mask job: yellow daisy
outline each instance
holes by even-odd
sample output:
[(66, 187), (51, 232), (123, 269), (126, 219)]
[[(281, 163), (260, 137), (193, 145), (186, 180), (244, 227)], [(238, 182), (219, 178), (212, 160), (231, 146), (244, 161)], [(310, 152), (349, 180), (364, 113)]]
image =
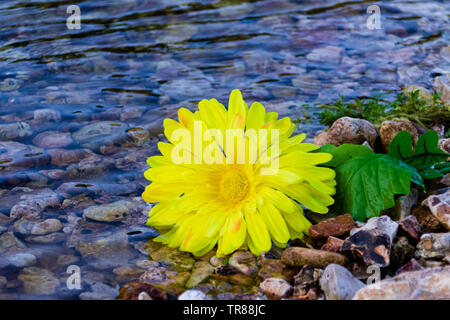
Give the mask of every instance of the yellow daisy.
[(301, 238), (308, 232), (310, 222), (304, 217), (302, 205), (317, 213), (327, 213), (335, 192), (335, 174), (332, 169), (316, 166), (332, 159), (331, 153), (309, 153), (319, 147), (313, 144), (302, 142), (306, 135), (302, 134), (291, 137), (295, 126), (288, 117), (279, 119), (276, 112), (266, 112), (262, 104), (255, 102), (248, 108), (239, 90), (233, 90), (229, 99), (228, 110), (215, 99), (200, 101), (198, 110), (193, 113), (185, 108), (178, 109), (178, 120), (164, 119), (164, 131), (169, 143), (159, 142), (158, 147), (162, 155), (150, 157), (147, 161), (150, 167), (144, 174), (152, 183), (146, 187), (142, 197), (147, 202), (156, 203), (150, 212), (147, 224), (162, 232), (155, 240), (198, 256), (204, 255), (218, 244), (216, 256), (227, 255), (242, 247), (247, 247), (256, 255), (271, 249), (272, 243), (283, 248), (290, 239)]

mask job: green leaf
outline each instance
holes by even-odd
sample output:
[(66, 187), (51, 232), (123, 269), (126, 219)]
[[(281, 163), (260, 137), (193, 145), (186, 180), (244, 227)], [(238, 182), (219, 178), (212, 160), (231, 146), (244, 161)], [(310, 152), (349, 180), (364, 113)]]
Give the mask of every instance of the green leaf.
[(326, 152), (332, 154), (333, 158), (329, 162), (322, 164), (324, 166), (334, 168), (353, 158), (366, 155), (373, 154), (373, 151), (369, 148), (362, 145), (344, 144), (338, 147), (328, 144), (321, 147), (317, 152)]
[[(395, 158), (403, 161), (407, 164), (417, 169), (424, 179), (431, 179), (442, 176), (447, 169), (441, 170), (438, 166), (446, 160), (449, 155), (438, 148), (438, 143), (439, 139), (437, 133), (433, 129), (423, 134), (418, 140), (414, 154), (411, 153), (412, 147), (412, 139), (410, 134), (406, 131), (402, 131), (398, 133), (389, 146), (389, 155)], [(447, 168), (447, 166), (442, 166), (442, 168)]]
[(423, 181), (417, 171), (403, 162), (388, 155), (387, 154), (372, 154), (356, 157), (347, 161), (336, 167), (337, 192), (335, 198), (336, 203), (335, 209), (341, 213), (349, 212), (356, 220), (363, 221), (367, 218), (378, 216), (380, 212), (395, 206), (394, 195), (399, 194), (408, 194), (410, 191), (410, 184), (412, 179), (416, 180), (418, 184), (423, 185)]

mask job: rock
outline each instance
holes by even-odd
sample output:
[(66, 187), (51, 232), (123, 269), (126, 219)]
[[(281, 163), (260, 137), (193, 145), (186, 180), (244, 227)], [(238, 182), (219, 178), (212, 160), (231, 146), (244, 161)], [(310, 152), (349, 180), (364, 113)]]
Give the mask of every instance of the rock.
[(309, 231), (309, 236), (313, 239), (326, 239), (331, 236), (338, 237), (344, 237), (348, 235), (351, 229), (355, 228), (355, 224), (351, 214), (343, 214), (345, 215), (340, 215), (335, 218), (330, 218), (322, 221), (315, 225), (310, 226)]
[(49, 207), (56, 207), (60, 205), (61, 201), (57, 194), (50, 189), (46, 188), (40, 190), (35, 193), (27, 194), (21, 196), (21, 200), (15, 205), (11, 208), (10, 215), (11, 218), (19, 218), (23, 217), (32, 218), (38, 218), (43, 211)]
[(354, 295), (354, 300), (419, 300), (442, 299), (450, 299), (450, 266), (446, 267), (430, 268), (421, 271), (407, 272), (402, 273), (392, 278), (382, 280), (378, 283), (372, 284), (361, 289)]
[(420, 237), (421, 233), (421, 230), (420, 225), (417, 219), (414, 215), (410, 215), (403, 219), (399, 222), (399, 234), (402, 234), (406, 236), (411, 240), (414, 241), (418, 241)]
[(26, 218), (23, 218), (15, 222), (14, 226), (14, 230), (24, 235), (43, 235), (54, 232), (58, 231), (62, 228), (62, 224), (59, 220), (55, 219), (48, 219), (43, 221), (39, 220), (30, 220)]
[(199, 290), (193, 289), (192, 289), (184, 291), (181, 295), (179, 295), (177, 299), (180, 300), (208, 300), (207, 296), (201, 291)]
[[(439, 137), (440, 138), (444, 137), (446, 132), (445, 129), (445, 125), (441, 124), (436, 124), (431, 127), (431, 130), (436, 131)], [(448, 140), (446, 139), (440, 139), (440, 141), (444, 140)]]
[(49, 234), (37, 236), (29, 236), (24, 239), (28, 242), (41, 243), (49, 244), (50, 243), (54, 244), (55, 243), (60, 243), (66, 241), (68, 236), (67, 234), (58, 232), (54, 232)]
[(403, 118), (398, 120), (391, 120), (385, 121), (381, 124), (380, 129), (380, 135), (383, 146), (386, 151), (388, 151), (389, 145), (396, 135), (401, 131), (407, 131), (411, 134), (413, 142), (413, 147), (415, 147), (418, 140), (419, 134), (416, 128), (412, 122), (408, 119)]
[(403, 272), (407, 272), (424, 270), (424, 268), (417, 260), (413, 258), (408, 262), (398, 269), (397, 268), (396, 275), (397, 275)]
[(351, 300), (357, 291), (365, 286), (365, 284), (359, 280), (354, 277), (347, 269), (339, 265), (335, 264), (331, 264), (326, 267), (320, 280), (320, 285), (325, 294), (327, 300)]
[(292, 287), (286, 280), (278, 278), (267, 278), (260, 284), (260, 288), (265, 295), (270, 299), (274, 299), (279, 300), (279, 299), (287, 297), (292, 291)]
[(450, 231), (450, 188), (448, 188), (446, 192), (439, 194), (430, 196), (423, 201), (421, 205), (428, 206), (431, 212), (440, 222), (443, 225)]
[(31, 232), (32, 235), (44, 235), (50, 233), (56, 232), (62, 229), (62, 223), (57, 219), (47, 219), (43, 221), (38, 223), (37, 223), (32, 227)]
[(357, 257), (361, 257), (367, 265), (371, 265), (375, 264), (381, 267), (389, 266), (390, 260), (390, 252), (393, 240), (396, 234), (399, 225), (387, 216), (382, 216), (380, 217), (375, 217), (368, 220), (364, 227), (352, 230), (351, 236), (347, 238), (341, 248), (342, 252), (348, 251)]
[(422, 235), (419, 242), (416, 247), (416, 252), (415, 254), (416, 258), (433, 259), (442, 259), (450, 255), (450, 232), (445, 233), (428, 233)]
[[(439, 149), (447, 153), (450, 153), (450, 138), (446, 138), (444, 139), (439, 139), (438, 144)], [(449, 158), (446, 159), (449, 160)]]
[(120, 283), (125, 283), (133, 281), (135, 281), (146, 271), (139, 268), (134, 267), (130, 266), (120, 266), (122, 267), (117, 267), (113, 269), (113, 273), (117, 276), (116, 281)]
[(56, 289), (59, 285), (59, 280), (48, 270), (40, 268), (34, 267), (23, 268), (17, 279), (23, 282), (24, 290), (25, 293), (33, 295), (50, 295), (55, 293)]
[(31, 129), (29, 124), (25, 122), (16, 122), (18, 123), (4, 124), (0, 124), (0, 141), (5, 141), (19, 139), (31, 136), (33, 133)]
[(257, 273), (258, 269), (256, 264), (256, 260), (254, 256), (251, 252), (247, 251), (238, 251), (234, 253), (233, 253), (229, 260), (229, 265), (245, 275), (253, 275)]
[(440, 76), (435, 78), (433, 83), (433, 87), (436, 92), (441, 94), (441, 99), (444, 103), (449, 104), (450, 102), (450, 90), (449, 77), (450, 76), (446, 75), (444, 76)]
[(315, 49), (305, 57), (311, 61), (321, 62), (325, 61), (329, 63), (339, 63), (343, 51), (343, 47), (329, 46), (325, 46), (327, 47), (317, 48)]
[[(50, 159), (48, 155), (40, 148), (34, 146), (30, 146), (13, 141), (0, 141), (0, 170), (3, 171), (2, 175), (6, 172), (29, 169), (35, 167), (44, 167), (49, 163)], [(10, 182), (5, 174), (0, 181), (3, 183), (8, 182), (9, 184), (18, 185), (19, 183), (14, 181)], [(10, 180), (20, 180), (16, 175), (12, 175)]]
[(66, 266), (74, 264), (78, 262), (79, 261), (79, 257), (78, 256), (70, 255), (59, 255), (57, 259), (57, 264), (62, 266)]
[(159, 263), (151, 267), (147, 267), (145, 271), (139, 278), (139, 282), (150, 284), (167, 284), (168, 282), (167, 274), (168, 268), (162, 264)]
[(199, 261), (194, 264), (191, 275), (185, 286), (187, 287), (185, 288), (192, 288), (196, 286), (208, 278), (214, 271), (214, 267), (209, 264), (209, 262), (201, 261)]
[(129, 215), (132, 208), (136, 207), (136, 203), (126, 200), (120, 200), (115, 202), (97, 206), (90, 207), (84, 210), (83, 217), (91, 219), (96, 221), (107, 222), (114, 222), (119, 221)]
[(167, 294), (161, 290), (149, 284), (142, 283), (136, 282), (130, 282), (132, 283), (125, 284), (120, 290), (119, 296), (116, 298), (119, 300), (137, 300), (139, 296), (142, 292), (146, 292), (153, 300), (168, 300)]
[(38, 109), (34, 111), (34, 114), (33, 119), (35, 123), (56, 122), (60, 122), (61, 120), (61, 114), (59, 111), (50, 109)]
[(268, 278), (282, 278), (288, 281), (290, 280), (286, 274), (285, 269), (286, 266), (281, 260), (277, 259), (264, 259), (261, 264), (261, 267), (258, 273), (258, 276), (263, 280), (264, 280)]
[(24, 252), (18, 252), (8, 255), (6, 258), (10, 265), (20, 268), (28, 267), (33, 266), (36, 262), (37, 261), (36, 257), (32, 254)]
[(127, 124), (116, 121), (99, 121), (88, 124), (72, 134), (73, 138), (81, 147), (90, 149), (105, 154), (111, 153), (111, 147), (120, 142), (121, 139), (125, 137), (126, 131), (128, 128)]
[(97, 159), (100, 157), (91, 151), (87, 149), (72, 149), (68, 150), (64, 149), (52, 149), (47, 151), (51, 158), (51, 164), (60, 167), (64, 167), (70, 164), (75, 163), (87, 158), (93, 158)]
[(191, 270), (195, 262), (195, 261), (191, 254), (186, 252), (182, 252), (174, 248), (170, 248), (167, 246), (163, 246), (157, 250), (150, 253), (151, 259), (158, 261), (165, 261), (169, 263), (176, 271), (187, 271)]
[(412, 213), (417, 219), (419, 223), (422, 233), (428, 233), (439, 232), (445, 230), (445, 227), (441, 223), (431, 212), (428, 207), (420, 204), (418, 204), (413, 207)]
[(414, 66), (402, 66), (398, 67), (397, 71), (398, 81), (397, 81), (401, 87), (402, 86), (410, 85), (419, 81), (424, 75), (422, 71), (417, 65), (412, 65)]
[(91, 285), (91, 291), (82, 292), (78, 297), (82, 300), (113, 300), (118, 296), (119, 292), (118, 288), (114, 288), (103, 283), (95, 283)]
[(300, 299), (316, 300), (318, 298), (311, 296), (316, 294), (312, 291), (319, 289), (319, 281), (323, 273), (322, 269), (315, 268), (306, 264), (300, 271), (299, 273), (294, 276), (294, 283), (293, 296)]
[(0, 276), (0, 289), (4, 288), (8, 282), (7, 278), (3, 276)]
[(282, 262), (290, 266), (297, 266), (310, 265), (315, 267), (324, 268), (328, 265), (333, 263), (343, 265), (347, 263), (346, 257), (338, 253), (320, 250), (298, 247), (291, 247), (286, 249), (283, 253), (281, 258)]
[(336, 253), (340, 252), (340, 250), (344, 242), (344, 240), (331, 236), (329, 236), (326, 243), (321, 247), (321, 251), (322, 250), (333, 252), (337, 252)]
[(32, 139), (33, 143), (39, 147), (46, 148), (63, 148), (69, 146), (73, 141), (70, 133), (66, 132), (52, 131), (47, 131), (39, 134)]
[(121, 231), (109, 232), (110, 231), (101, 232), (83, 233), (83, 229), (80, 234), (72, 234), (70, 243), (79, 251), (85, 260), (96, 268), (103, 269), (120, 266), (125, 262), (133, 258), (135, 255), (128, 246), (128, 236), (125, 231)]
[(408, 94), (413, 93), (411, 92), (419, 91), (419, 97), (429, 102), (432, 102), (433, 98), (429, 90), (426, 89), (426, 88), (415, 85), (409, 85), (402, 90), (403, 93), (408, 96)]
[(376, 141), (378, 137), (378, 133), (374, 125), (367, 120), (348, 117), (342, 117), (335, 121), (328, 131), (314, 138), (314, 144), (321, 146), (328, 144), (332, 144), (336, 146), (339, 146), (346, 143), (355, 144), (361, 144), (368, 141), (372, 148), (375, 148)]
[(407, 195), (401, 196), (397, 198), (395, 203), (395, 207), (389, 210), (389, 214), (393, 220), (397, 221), (405, 218), (411, 214), (412, 207), (416, 204), (419, 196), (419, 193), (417, 189), (413, 188), (411, 188), (410, 193)]
[(6, 232), (0, 235), (0, 254), (4, 254), (8, 252), (18, 251), (16, 250), (21, 249), (27, 248), (26, 247), (26, 245), (15, 236), (13, 232)]
[(397, 241), (393, 244), (391, 252), (391, 264), (390, 262), (391, 267), (395, 269), (398, 268), (403, 265), (414, 257), (415, 249), (415, 247), (411, 245), (406, 237), (399, 237)]

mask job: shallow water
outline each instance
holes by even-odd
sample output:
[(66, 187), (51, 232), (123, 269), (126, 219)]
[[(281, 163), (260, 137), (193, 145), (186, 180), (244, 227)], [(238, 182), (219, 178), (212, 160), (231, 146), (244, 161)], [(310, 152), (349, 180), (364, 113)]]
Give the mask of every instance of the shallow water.
[[(322, 126), (313, 118), (320, 109), (319, 104), (334, 101), (340, 93), (348, 99), (382, 92), (389, 97), (406, 85), (416, 84), (431, 88), (434, 77), (448, 72), (450, 57), (441, 53), (449, 42), (449, 3), (444, 1), (384, 1), (381, 5), (381, 30), (369, 30), (366, 25), (368, 1), (231, 1), (148, 0), (78, 1), (81, 12), (81, 29), (68, 30), (66, 9), (73, 1), (9, 1), (0, 2), (0, 213), (0, 269), (0, 298), (113, 298), (119, 286), (140, 276), (136, 261), (148, 259), (145, 243), (154, 231), (144, 227), (146, 207), (139, 197), (147, 183), (142, 175), (146, 167), (145, 159), (156, 152), (156, 143), (161, 137), (162, 119), (174, 115), (179, 106), (194, 108), (202, 98), (216, 98), (225, 104), (231, 89), (240, 88), (246, 100), (263, 102), (267, 109), (301, 120), (299, 130), (312, 136)], [(85, 208), (129, 199), (127, 216), (114, 222), (96, 222), (82, 217)], [(69, 290), (66, 285), (67, 265), (76, 265), (81, 268), (82, 289)], [(46, 219), (59, 219), (62, 228), (50, 233), (38, 233), (24, 219), (35, 223)], [(55, 285), (41, 291), (22, 282), (34, 282), (42, 284), (45, 278)], [(303, 104), (308, 104), (306, 117)], [(22, 270), (32, 266), (40, 269)]]

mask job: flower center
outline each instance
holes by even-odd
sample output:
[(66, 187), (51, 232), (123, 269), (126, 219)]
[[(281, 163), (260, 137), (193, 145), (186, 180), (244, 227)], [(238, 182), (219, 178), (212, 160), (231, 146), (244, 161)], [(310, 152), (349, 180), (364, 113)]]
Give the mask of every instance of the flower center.
[(226, 172), (222, 178), (220, 184), (220, 189), (221, 193), (226, 200), (230, 202), (239, 202), (246, 198), (249, 192), (250, 186), (249, 181), (247, 177), (243, 172), (234, 170), (229, 170), (231, 171)]

